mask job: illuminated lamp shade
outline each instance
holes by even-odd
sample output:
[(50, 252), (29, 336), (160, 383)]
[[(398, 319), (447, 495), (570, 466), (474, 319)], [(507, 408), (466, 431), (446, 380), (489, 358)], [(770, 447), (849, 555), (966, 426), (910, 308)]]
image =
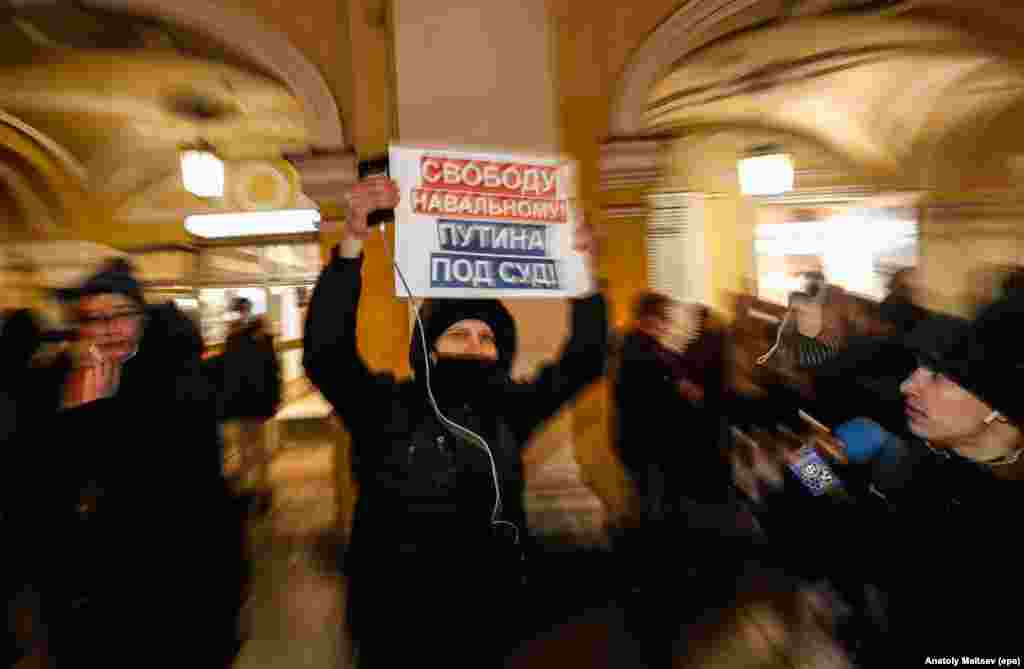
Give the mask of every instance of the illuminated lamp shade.
[(224, 163), (215, 155), (209, 151), (195, 150), (181, 151), (180, 157), (183, 183), (185, 189), (198, 197), (209, 198), (223, 197), (225, 186), (225, 170)]
[(318, 231), (316, 225), (321, 219), (320, 212), (315, 209), (289, 209), (285, 210), (193, 215), (186, 217), (185, 226), (189, 233), (195, 236), (207, 239), (309, 233)]
[(792, 190), (794, 186), (794, 170), (792, 162), (788, 155), (781, 153), (772, 153), (750, 156), (739, 161), (738, 168), (741, 191), (744, 195), (778, 195)]

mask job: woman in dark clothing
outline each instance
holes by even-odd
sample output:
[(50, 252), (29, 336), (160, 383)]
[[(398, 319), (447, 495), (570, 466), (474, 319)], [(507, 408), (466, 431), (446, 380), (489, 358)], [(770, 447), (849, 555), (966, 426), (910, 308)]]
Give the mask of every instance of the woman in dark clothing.
[[(502, 304), (494, 300), (435, 300), (424, 305), (409, 351), (416, 378), (399, 383), (391, 374), (370, 372), (356, 349), (356, 317), (361, 287), (361, 238), (366, 237), (366, 216), (372, 209), (394, 208), (399, 197), (392, 181), (373, 177), (353, 189), (345, 240), (321, 275), (310, 302), (305, 331), (304, 362), (307, 374), (332, 404), (353, 438), (353, 469), (360, 488), (346, 570), (348, 574), (349, 623), (362, 667), (393, 667), (410, 661), (475, 666), (498, 666), (518, 620), (517, 599), (522, 576), (519, 541), (525, 540), (522, 451), (532, 433), (604, 371), (608, 332), (605, 301), (599, 294), (572, 300), (572, 333), (558, 361), (543, 367), (532, 383), (515, 383), (508, 377), (516, 350), (515, 322)], [(590, 251), (587, 235), (578, 236), (578, 250)]]
[(32, 571), (22, 575), (41, 592), (50, 654), (64, 664), (123, 666), (158, 661), (181, 666), (228, 666), (238, 647), (237, 623), (243, 567), (241, 519), (223, 479), (218, 429), (225, 378), (245, 360), (228, 361), (213, 373), (201, 363), (202, 341), (193, 323), (172, 305), (145, 305), (141, 288), (124, 261), (113, 261), (75, 290), (64, 293), (77, 317), (77, 342), (51, 365), (32, 370), (19, 394), (20, 419), (16, 442), (27, 459), (20, 471), (32, 485), (24, 490), (19, 510), (27, 536), (17, 543), (30, 551)]

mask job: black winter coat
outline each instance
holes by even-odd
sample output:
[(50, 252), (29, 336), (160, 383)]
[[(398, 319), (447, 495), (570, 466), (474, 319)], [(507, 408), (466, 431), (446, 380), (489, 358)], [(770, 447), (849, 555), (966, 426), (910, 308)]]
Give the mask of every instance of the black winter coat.
[(768, 504), (769, 514), (761, 515), (773, 543), (788, 547), (790, 569), (806, 575), (829, 577), (845, 583), (872, 583), (888, 597), (888, 628), (885, 636), (866, 652), (867, 666), (924, 666), (926, 657), (1018, 657), (1022, 646), (1012, 606), (1024, 596), (1024, 583), (1019, 578), (1015, 550), (1007, 547), (1015, 541), (1017, 513), (1024, 501), (1024, 482), (994, 477), (992, 470), (946, 452), (933, 452), (920, 442), (906, 444), (907, 449), (899, 459), (888, 457), (885, 469), (858, 473), (874, 480), (887, 497), (884, 501), (873, 494), (850, 503), (831, 503), (788, 491)]
[(225, 380), (238, 365), (221, 359), (215, 371), (201, 361), (202, 339), (193, 323), (171, 304), (150, 306), (138, 353), (124, 363), (116, 395), (67, 410), (61, 409), (62, 387), (71, 367), (66, 355), (45, 368), (31, 370), (19, 392), (17, 444), (20, 503), (9, 528), (22, 552), (21, 577), (41, 592), (52, 653), (68, 661), (100, 658), (109, 665), (158, 653), (162, 661), (192, 664), (198, 651), (214, 666), (237, 648), (237, 617), (243, 580), (243, 520), (223, 478), (218, 422), (231, 417), (222, 413)]
[[(356, 350), (356, 317), (360, 294), (362, 260), (335, 257), (320, 276), (311, 300), (305, 330), (304, 363), (307, 374), (335, 409), (353, 438), (353, 471), (360, 488), (346, 567), (349, 576), (350, 623), (355, 636), (380, 659), (385, 639), (376, 644), (366, 640), (382, 629), (422, 630), (422, 642), (432, 647), (449, 639), (453, 630), (472, 638), (467, 626), (496, 621), (503, 594), (520, 582), (516, 559), (489, 524), (495, 497), (490, 461), (483, 450), (455, 437), (441, 426), (431, 407), (422, 380), (397, 381), (391, 373), (372, 373)], [(516, 383), (506, 378), (455, 406), (440, 407), (450, 418), (481, 433), (491, 446), (503, 504), (500, 518), (514, 524), (525, 534), (522, 450), (533, 432), (604, 371), (607, 347), (607, 315), (603, 297), (572, 300), (572, 333), (558, 361), (543, 367), (534, 382)], [(386, 654), (419, 647), (405, 635), (402, 642), (391, 641)]]
[[(723, 421), (723, 382), (722, 337), (717, 331), (707, 330), (689, 346), (685, 356), (676, 355), (663, 348), (650, 336), (638, 331), (630, 333), (624, 341), (614, 389), (618, 452), (625, 466), (634, 476), (643, 468), (653, 466), (663, 470), (665, 490), (671, 501), (686, 497), (701, 502), (724, 502), (730, 498), (731, 475), (722, 453)], [(700, 386), (705, 392), (703, 402), (695, 405), (681, 394), (678, 383), (683, 378)]]

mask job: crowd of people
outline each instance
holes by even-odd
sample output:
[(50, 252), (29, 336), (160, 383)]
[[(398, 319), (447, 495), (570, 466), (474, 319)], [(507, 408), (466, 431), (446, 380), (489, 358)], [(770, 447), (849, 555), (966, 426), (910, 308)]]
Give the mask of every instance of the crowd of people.
[[(729, 327), (711, 309), (650, 292), (636, 297), (631, 331), (612, 347), (606, 301), (597, 281), (570, 302), (570, 333), (559, 354), (527, 382), (510, 378), (517, 349), (516, 321), (499, 300), (431, 299), (419, 306), (409, 351), (412, 379), (368, 368), (356, 342), (363, 264), (362, 242), (370, 232), (369, 214), (399, 205), (395, 183), (379, 175), (362, 181), (349, 192), (347, 218), (324, 226), (343, 235), (313, 290), (304, 331), (304, 369), (352, 436), (352, 468), (360, 492), (345, 563), (348, 625), (358, 667), (390, 667), (409, 661), (497, 666), (536, 631), (524, 581), (533, 549), (524, 508), (523, 450), (536, 430), (602, 376), (612, 377), (614, 443), (634, 491), (632, 511), (614, 534), (614, 553), (631, 626), (644, 627), (645, 651), (634, 659), (649, 666), (915, 666), (932, 657), (1016, 657), (1015, 621), (995, 604), (1014, 600), (1021, 588), (1007, 533), (1024, 470), (1024, 407), (1013, 381), (1024, 362), (1013, 333), (1024, 320), (1024, 299), (1013, 282), (971, 321), (929, 312), (915, 301), (911, 272), (894, 274), (888, 299), (876, 305), (846, 294), (819, 272), (805, 273), (764, 350), (744, 354), (744, 313)], [(12, 603), (35, 597), (44, 632), (27, 634), (56, 658), (119, 664), (144, 654), (195, 667), (199, 647), (209, 666), (228, 666), (238, 649), (237, 616), (245, 583), (243, 521), (221, 469), (218, 425), (234, 417), (257, 423), (273, 415), (282, 394), (270, 336), (244, 301), (234, 305), (237, 317), (223, 355), (206, 357), (197, 328), (171, 305), (148, 305), (129, 265), (115, 260), (61, 297), (74, 317), (68, 331), (44, 332), (29, 311), (10, 314), (3, 320), (0, 438), (18, 476), (4, 487), (3, 531), (18, 540), (6, 554), (4, 589)], [(591, 275), (597, 248), (590, 227), (580, 221), (573, 237)], [(12, 657), (26, 635), (12, 614)]]

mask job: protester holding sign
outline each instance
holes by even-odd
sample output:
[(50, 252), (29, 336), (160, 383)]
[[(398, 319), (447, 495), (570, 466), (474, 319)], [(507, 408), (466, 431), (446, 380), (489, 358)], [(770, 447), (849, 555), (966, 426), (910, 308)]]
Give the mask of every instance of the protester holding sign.
[[(526, 534), (521, 453), (532, 432), (604, 371), (608, 332), (605, 300), (593, 290), (572, 300), (571, 335), (558, 360), (543, 367), (532, 383), (516, 383), (509, 376), (517, 346), (515, 321), (501, 302), (493, 299), (433, 299), (423, 304), (410, 347), (415, 379), (399, 382), (392, 374), (371, 372), (356, 350), (356, 316), (361, 289), (361, 242), (369, 233), (366, 216), (373, 210), (398, 207), (400, 198), (396, 184), (385, 177), (372, 177), (351, 189), (344, 241), (336, 248), (313, 293), (305, 327), (304, 364), (308, 375), (340, 415), (353, 438), (353, 470), (361, 488), (346, 567), (349, 577), (349, 621), (361, 666), (398, 666), (407, 661), (492, 666), (506, 653), (518, 620), (516, 600), (522, 580), (522, 544)], [(594, 244), (586, 227), (576, 226), (575, 249), (590, 264)]]

